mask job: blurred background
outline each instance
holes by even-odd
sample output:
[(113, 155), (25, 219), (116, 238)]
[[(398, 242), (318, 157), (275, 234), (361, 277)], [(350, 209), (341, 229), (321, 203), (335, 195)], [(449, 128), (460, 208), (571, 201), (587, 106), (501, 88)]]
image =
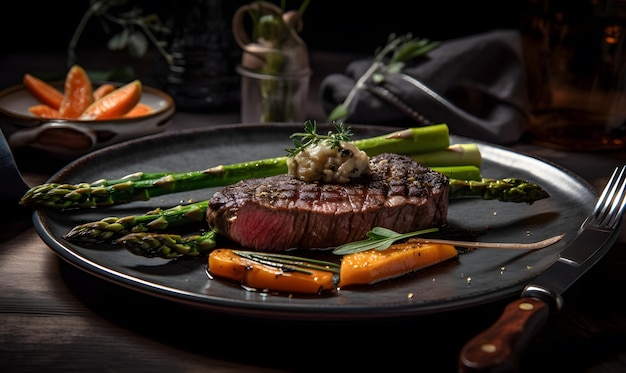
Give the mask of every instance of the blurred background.
[[(516, 0), (512, 1), (434, 1), (411, 3), (399, 0), (389, 0), (372, 4), (354, 0), (331, 1), (323, 0), (312, 0), (304, 13), (304, 28), (300, 34), (312, 52), (354, 53), (372, 55), (377, 47), (384, 45), (390, 33), (401, 34), (411, 32), (417, 37), (442, 40), (492, 29), (517, 27), (524, 2)], [(23, 0), (12, 3), (11, 9), (0, 13), (0, 31), (3, 39), (0, 59), (3, 75), (0, 83), (3, 87), (21, 81), (21, 75), (9, 75), (7, 68), (16, 68), (10, 58), (14, 53), (31, 53), (33, 58), (29, 63), (33, 68), (44, 69), (64, 68), (51, 56), (62, 56), (67, 52), (68, 44), (90, 4), (88, 0), (59, 3)], [(203, 2), (195, 0), (160, 1), (138, 0), (126, 1), (126, 8), (137, 6), (144, 10), (144, 14), (157, 14), (163, 23), (171, 26), (175, 21), (175, 15), (183, 9)], [(108, 33), (103, 29), (102, 22), (93, 17), (86, 25), (76, 48), (78, 57), (92, 50), (103, 50), (115, 29), (111, 28)], [(252, 1), (220, 1), (208, 0), (203, 3), (220, 4), (223, 20), (229, 24), (235, 9)], [(297, 9), (303, 1), (286, 1), (286, 9)], [(280, 1), (269, 1), (279, 5)]]
[[(399, 33), (412, 32), (417, 36), (441, 40), (495, 28), (516, 27), (519, 21), (520, 13), (526, 2), (518, 0), (507, 1), (487, 0), (468, 1), (448, 0), (409, 3), (401, 0), (389, 0), (372, 4), (354, 0), (331, 1), (325, 0), (312, 0), (305, 12), (305, 25), (301, 35), (307, 42), (311, 49), (343, 52), (350, 51), (369, 53), (386, 41), (387, 35), (392, 32)], [(24, 0), (12, 4), (11, 10), (2, 12), (0, 26), (3, 37), (3, 54), (24, 50), (63, 51), (89, 5), (90, 0), (81, 0), (65, 3)], [(148, 13), (156, 12), (164, 22), (169, 22), (176, 6), (199, 2), (195, 0), (157, 1), (143, 0), (129, 0), (127, 6), (137, 5)], [(106, 42), (107, 38), (98, 22), (91, 22), (86, 28), (81, 48), (92, 48)], [(255, 0), (220, 1), (227, 19), (240, 6)], [(302, 0), (288, 0), (286, 9), (297, 9)], [(269, 1), (278, 5), (280, 1)]]
[[(21, 0), (0, 14), (2, 45), (0, 52), (0, 89), (21, 83), (24, 72), (46, 79), (62, 81), (71, 64), (78, 63), (91, 73), (100, 72), (106, 75), (92, 76), (95, 80), (130, 81), (131, 77), (141, 79), (144, 84), (165, 90), (175, 98), (178, 111), (239, 110), (239, 77), (234, 68), (241, 62), (241, 49), (235, 42), (231, 28), (233, 15), (238, 8), (256, 0), (80, 0), (62, 3)], [(498, 29), (519, 29), (534, 45), (535, 54), (524, 53), (537, 61), (527, 62), (530, 92), (534, 107), (553, 111), (555, 104), (548, 84), (569, 72), (565, 97), (569, 99), (572, 84), (579, 88), (585, 98), (597, 87), (618, 92), (626, 91), (625, 46), (626, 0), (445, 0), (409, 3), (401, 0), (389, 0), (380, 2), (311, 0), (303, 15), (303, 28), (299, 35), (308, 47), (313, 74), (310, 94), (316, 95), (321, 81), (330, 74), (344, 72), (347, 64), (358, 59), (373, 56), (377, 49), (385, 45), (390, 34), (403, 35), (409, 33), (422, 39), (442, 41)], [(155, 40), (145, 40), (145, 52), (135, 57), (128, 48), (113, 51), (108, 44), (123, 28), (109, 17), (123, 17), (134, 9), (141, 9), (139, 16), (154, 16), (170, 33), (155, 33)], [(112, 3), (108, 16), (86, 16), (92, 4)], [(297, 10), (304, 0), (284, 0), (285, 10)], [(158, 41), (175, 61), (169, 65), (155, 46)], [(620, 113), (612, 128), (621, 128), (624, 114)], [(620, 99), (613, 107), (626, 107)], [(268, 0), (279, 7), (281, 0)], [(75, 59), (71, 61), (69, 50), (75, 53)], [(316, 117), (324, 115), (316, 108)], [(69, 49), (71, 39), (76, 42)], [(581, 107), (576, 100), (574, 107)]]

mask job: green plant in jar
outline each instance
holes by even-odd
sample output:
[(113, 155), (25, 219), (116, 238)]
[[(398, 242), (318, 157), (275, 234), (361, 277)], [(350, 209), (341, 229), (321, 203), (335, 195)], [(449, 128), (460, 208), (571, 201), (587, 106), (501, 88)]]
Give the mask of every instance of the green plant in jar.
[[(306, 45), (297, 33), (303, 28), (302, 17), (311, 0), (304, 0), (297, 10), (286, 11), (286, 0), (282, 0), (280, 7), (269, 2), (259, 1), (240, 7), (235, 13), (233, 19), (233, 31), (235, 39), (243, 51), (242, 58), (242, 67), (245, 72), (254, 74), (262, 77), (260, 83), (261, 109), (259, 120), (263, 122), (287, 122), (300, 120), (296, 116), (296, 104), (295, 99), (298, 81), (297, 77), (305, 76), (307, 80), (310, 74), (309, 59)], [(249, 16), (249, 23), (245, 24), (244, 19), (245, 15)]]

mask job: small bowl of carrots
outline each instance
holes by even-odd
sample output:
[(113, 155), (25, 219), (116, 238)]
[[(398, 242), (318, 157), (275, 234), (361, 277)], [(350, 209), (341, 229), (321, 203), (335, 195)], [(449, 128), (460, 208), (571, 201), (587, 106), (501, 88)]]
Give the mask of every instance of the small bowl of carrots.
[(47, 82), (30, 73), (23, 76), (23, 84), (13, 86), (0, 91), (0, 126), (11, 148), (31, 147), (43, 150), (61, 158), (72, 158), (103, 147), (128, 140), (161, 132), (170, 127), (175, 108), (175, 103), (171, 96), (161, 90), (143, 85), (139, 79), (124, 83), (116, 82), (92, 82), (84, 69), (78, 65), (73, 65), (67, 74), (64, 82)]

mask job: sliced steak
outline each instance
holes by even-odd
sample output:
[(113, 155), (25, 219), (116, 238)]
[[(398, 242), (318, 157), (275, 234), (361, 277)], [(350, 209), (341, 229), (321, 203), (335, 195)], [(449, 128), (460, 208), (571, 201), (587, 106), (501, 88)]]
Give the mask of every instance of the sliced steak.
[(278, 251), (294, 248), (321, 248), (332, 247), (366, 238), (366, 233), (377, 225), (402, 233), (434, 227), (440, 227), (446, 223), (449, 191), (449, 181), (447, 177), (416, 162), (408, 156), (393, 154), (383, 154), (370, 158), (371, 171), (357, 182), (348, 184), (309, 183), (284, 175), (244, 180), (216, 192), (209, 201), (207, 220), (209, 226), (246, 248), (261, 251)]

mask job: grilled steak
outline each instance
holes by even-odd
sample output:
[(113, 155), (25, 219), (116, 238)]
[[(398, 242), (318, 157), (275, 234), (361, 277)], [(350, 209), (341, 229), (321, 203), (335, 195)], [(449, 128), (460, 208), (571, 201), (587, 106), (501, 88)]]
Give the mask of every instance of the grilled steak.
[(244, 180), (216, 192), (209, 201), (207, 220), (209, 226), (246, 248), (261, 251), (279, 251), (291, 248), (327, 248), (366, 238), (366, 233), (377, 225), (402, 233), (445, 225), (447, 217), (449, 182), (447, 177), (416, 162), (407, 156), (392, 154), (383, 154), (370, 158), (370, 173), (357, 182), (346, 184), (331, 184), (301, 181), (288, 175), (284, 175)]

